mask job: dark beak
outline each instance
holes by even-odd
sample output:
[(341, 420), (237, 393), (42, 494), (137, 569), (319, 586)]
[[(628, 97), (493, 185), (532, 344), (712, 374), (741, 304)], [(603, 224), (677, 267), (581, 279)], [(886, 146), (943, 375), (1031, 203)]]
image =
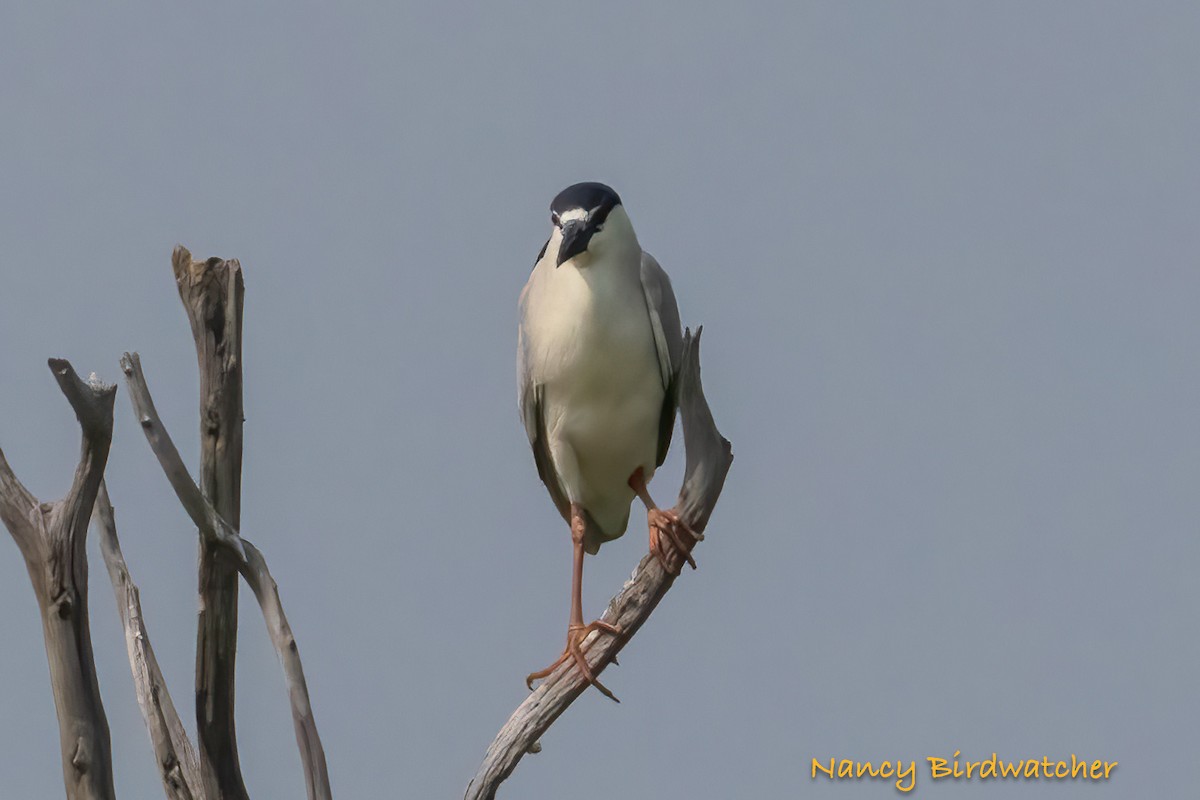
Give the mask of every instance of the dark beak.
[(562, 239), (557, 258), (556, 268), (570, 259), (586, 251), (593, 232), (582, 219), (565, 223), (562, 227)]

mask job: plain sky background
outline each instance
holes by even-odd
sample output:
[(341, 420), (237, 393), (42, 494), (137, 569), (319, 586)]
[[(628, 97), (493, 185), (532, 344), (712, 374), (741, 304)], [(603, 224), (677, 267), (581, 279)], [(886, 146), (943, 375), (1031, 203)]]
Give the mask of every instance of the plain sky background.
[[(671, 273), (685, 324), (703, 323), (705, 390), (737, 458), (697, 561), (604, 678), (623, 704), (587, 692), (501, 791), (506, 798), (884, 798), (898, 796), (888, 783), (809, 781), (810, 758), (921, 759), (916, 797), (1181, 797), (1194, 786), (1199, 723), (1200, 490), (1200, 10), (1195, 3), (943, 2), (743, 4), (713, 11), (692, 3), (276, 5), (272, 7), (40, 4), (0, 11), (0, 444), (23, 481), (43, 500), (65, 492), (77, 457), (78, 429), (44, 362), (57, 355), (115, 382), (122, 351), (139, 350), (158, 407), (189, 464), (197, 464), (197, 376), (191, 335), (170, 274), (171, 247), (240, 259), (246, 274), (244, 533), (266, 552), (296, 633), (339, 798), (459, 798), (495, 732), (524, 696), (523, 675), (556, 657), (566, 636), (570, 537), (539, 482), (514, 405), (516, 297), (548, 232), (548, 201), (575, 180), (605, 180), (621, 193), (643, 243)], [(123, 385), (108, 476), (121, 536), (167, 679), (190, 724), (196, 537), (134, 421)], [(0, 796), (17, 799), (62, 796), (57, 736), (36, 604), (17, 548), (2, 536), (0, 562)], [(244, 592), (238, 687), (241, 763), (255, 798), (304, 794), (281, 675), (251, 595)], [(106, 573), (92, 543), (92, 628), (122, 798), (161, 797)], [(1085, 757), (1120, 761), (1111, 784), (929, 782), (924, 756)], [(637, 524), (586, 564), (585, 614), (597, 616), (647, 548)], [(651, 489), (673, 497), (683, 461), (678, 447)]]

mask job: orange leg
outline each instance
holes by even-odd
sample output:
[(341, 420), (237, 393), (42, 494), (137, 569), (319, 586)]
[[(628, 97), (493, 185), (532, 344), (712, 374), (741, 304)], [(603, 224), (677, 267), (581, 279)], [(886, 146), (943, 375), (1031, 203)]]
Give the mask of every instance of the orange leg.
[(571, 527), (574, 555), (571, 605), (566, 648), (561, 656), (547, 668), (530, 674), (525, 681), (532, 691), (534, 681), (548, 677), (562, 664), (569, 659), (573, 659), (584, 679), (614, 701), (620, 702), (594, 675), (582, 651), (582, 642), (592, 631), (597, 630), (614, 635), (622, 633), (619, 628), (600, 619), (584, 625), (582, 610), (582, 581), (584, 550), (584, 532), (586, 524), (582, 507), (574, 502), (571, 507)]
[[(685, 523), (673, 509), (663, 510), (658, 508), (650, 497), (644, 476), (644, 470), (640, 466), (630, 477), (628, 483), (647, 508), (649, 531), (649, 551), (657, 558), (664, 569), (673, 574), (678, 575), (684, 560), (695, 570), (697, 565), (683, 539), (683, 532), (692, 537), (693, 543), (701, 538)], [(671, 545), (671, 552), (664, 548), (663, 539), (664, 535)]]

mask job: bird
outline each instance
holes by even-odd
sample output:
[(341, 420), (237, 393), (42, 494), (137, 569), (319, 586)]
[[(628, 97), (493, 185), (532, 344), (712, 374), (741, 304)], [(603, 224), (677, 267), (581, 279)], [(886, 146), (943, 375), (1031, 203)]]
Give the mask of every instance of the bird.
[(593, 630), (620, 637), (620, 628), (602, 620), (584, 624), (581, 595), (584, 554), (596, 555), (601, 545), (625, 534), (634, 497), (646, 507), (650, 553), (674, 575), (685, 561), (696, 568), (684, 537), (698, 538), (674, 510), (657, 508), (646, 486), (669, 452), (678, 406), (678, 381), (683, 345), (678, 306), (669, 277), (655, 259), (643, 250), (618, 193), (604, 183), (584, 182), (570, 185), (555, 196), (550, 207), (551, 232), (520, 295), (517, 357), (518, 405), (539, 476), (559, 513), (569, 525), (574, 555), (567, 643), (561, 656), (551, 665), (526, 677), (529, 689), (570, 658), (587, 682), (611, 699), (618, 700), (594, 675), (582, 653), (582, 643)]

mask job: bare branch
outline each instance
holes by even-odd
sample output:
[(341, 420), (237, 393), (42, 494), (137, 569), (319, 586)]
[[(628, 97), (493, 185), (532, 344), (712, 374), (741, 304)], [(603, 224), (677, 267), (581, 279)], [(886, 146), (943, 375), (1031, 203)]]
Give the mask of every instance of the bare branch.
[[(700, 378), (698, 329), (694, 337), (686, 334), (680, 378), (680, 411), (685, 439), (686, 461), (684, 480), (675, 508), (684, 522), (698, 534), (702, 534), (720, 494), (733, 459), (730, 445), (717, 430), (704, 396)], [(570, 659), (525, 699), (495, 737), (465, 794), (466, 800), (491, 800), (526, 752), (537, 752), (539, 739), (587, 686)], [(612, 599), (602, 619), (623, 629), (619, 638), (596, 632), (585, 641), (587, 660), (594, 674), (599, 675), (643, 624), (672, 585), (676, 577), (665, 571), (655, 557), (646, 555), (622, 590)]]
[[(206, 544), (216, 544), (229, 528), (203, 496), (191, 477), (176, 447), (161, 422), (148, 389), (137, 353), (125, 353), (120, 362), (128, 382), (135, 413), (153, 452), (156, 456), (178, 498), (190, 517), (196, 522), (202, 538)], [(243, 558), (239, 536), (234, 532), (228, 543), (239, 551), (239, 558)]]
[(6, 460), (2, 449), (0, 449), (0, 520), (9, 530), (23, 555), (28, 559), (40, 559), (41, 540), (37, 529), (31, 521), (31, 515), (37, 511), (38, 502), (17, 477)]
[(331, 797), (325, 754), (315, 724), (297, 645), (283, 610), (275, 582), (260, 551), (245, 539), (207, 502), (191, 479), (184, 464), (156, 412), (137, 354), (126, 353), (121, 362), (137, 417), (156, 456), (183, 506), (200, 531), (203, 541), (217, 549), (234, 565), (251, 587), (259, 603), (273, 644), (283, 667), (291, 705), (296, 736), (305, 773), (309, 800), (325, 800)]
[(201, 800), (205, 797), (197, 755), (187, 735), (168, 690), (150, 642), (141, 607), (138, 588), (132, 581), (118, 540), (113, 509), (105, 486), (102, 481), (93, 514), (99, 525), (100, 546), (114, 590), (117, 606), (125, 632), (127, 650), (138, 703), (146, 723), (166, 796), (171, 800)]
[(82, 430), (81, 456), (71, 488), (62, 500), (43, 505), (22, 485), (0, 453), (0, 515), (22, 552), (40, 609), (52, 687), (59, 724), (62, 764), (67, 800), (112, 800), (113, 796), (110, 735), (99, 690), (90, 637), (87, 601), (88, 573), (86, 555), (87, 524), (102, 480), (111, 442), (112, 414), (115, 386), (103, 384), (94, 377), (84, 383), (65, 360), (51, 358), (49, 366), (77, 416)]
[[(241, 338), (244, 288), (240, 264), (235, 260), (210, 259), (195, 262), (186, 248), (177, 245), (171, 259), (179, 293), (190, 322), (198, 358), (200, 379), (201, 458), (200, 485), (205, 499), (236, 529), (240, 524), (240, 499), (242, 456), (242, 389)], [(249, 800), (239, 765), (234, 712), (238, 593), (237, 571), (212, 544), (200, 543), (199, 575), (200, 611), (197, 638), (196, 707), (200, 761), (207, 793), (215, 800)]]
[(75, 412), (83, 432), (80, 462), (70, 489), (54, 510), (54, 517), (65, 517), (63, 525), (50, 525), (51, 536), (69, 535), (68, 531), (82, 531), (80, 535), (74, 537), (75, 549), (74, 558), (86, 568), (86, 532), (99, 487), (102, 480), (112, 434), (115, 385), (104, 386), (93, 374), (88, 384), (81, 380), (66, 360), (49, 358), (48, 364), (60, 387)]

